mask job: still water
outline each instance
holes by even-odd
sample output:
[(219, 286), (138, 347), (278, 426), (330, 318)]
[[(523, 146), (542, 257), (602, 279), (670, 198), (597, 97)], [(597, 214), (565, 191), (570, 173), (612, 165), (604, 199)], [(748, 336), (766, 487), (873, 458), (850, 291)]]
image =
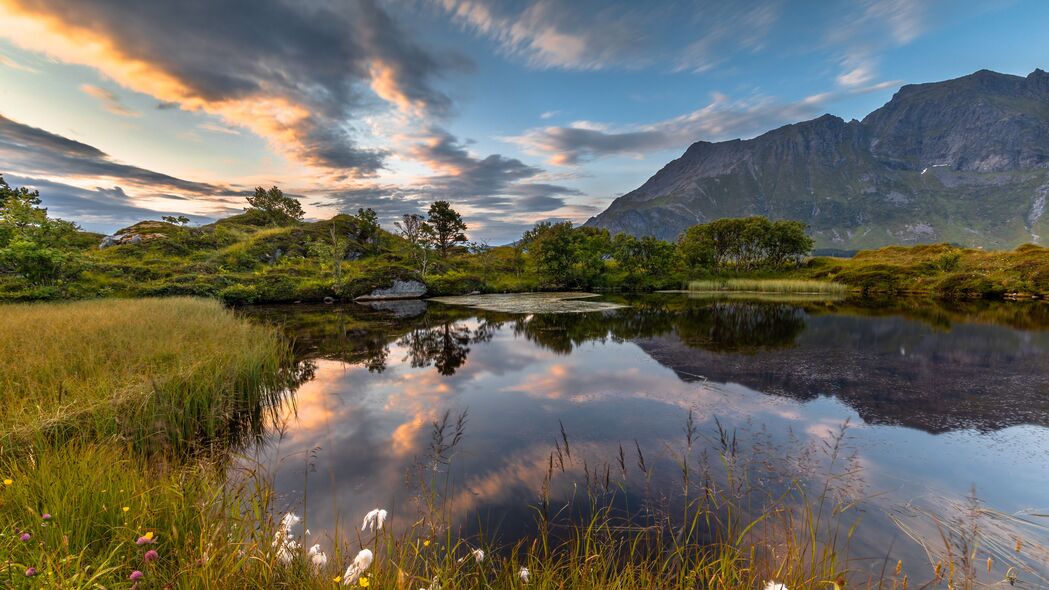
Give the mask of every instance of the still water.
[(616, 477), (620, 447), (627, 449), (627, 469), (637, 471), (639, 449), (646, 460), (645, 491), (627, 484), (627, 494), (673, 502), (690, 411), (700, 442), (691, 454), (717, 453), (723, 432), (736, 439), (739, 451), (784, 479), (814, 482), (825, 469), (830, 446), (841, 446), (835, 501), (848, 508), (847, 522), (863, 521), (849, 547), (853, 562), (879, 569), (887, 558), (929, 563), (930, 557), (911, 537), (937, 537), (936, 523), (949, 523), (969, 506), (968, 494), (995, 511), (983, 526), (980, 557), (1004, 558), (1019, 535), (1028, 539), (1023, 556), (1009, 556), (1037, 572), (1049, 559), (1041, 549), (1049, 504), (1049, 305), (1040, 303), (798, 302), (702, 299), (680, 293), (603, 298), (628, 307), (593, 313), (515, 315), (416, 301), (374, 305), (258, 307), (243, 312), (280, 325), (293, 337), (308, 377), (285, 412), (285, 421), (259, 453), (274, 472), (281, 509), (303, 510), (315, 536), (353, 528), (371, 507), (389, 508), (396, 525), (407, 526), (418, 517), (417, 490), (410, 482), (429, 456), (435, 421), (466, 415), (465, 432), (448, 465), (447, 507), (458, 526), (508, 544), (534, 532), (535, 507), (555, 453), (566, 435), (574, 455), (552, 494), (572, 495), (589, 479)]

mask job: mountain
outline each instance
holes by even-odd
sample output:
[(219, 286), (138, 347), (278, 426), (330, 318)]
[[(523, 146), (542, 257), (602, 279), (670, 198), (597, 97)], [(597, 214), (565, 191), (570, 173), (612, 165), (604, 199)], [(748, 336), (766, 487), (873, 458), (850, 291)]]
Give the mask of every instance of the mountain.
[(903, 86), (890, 101), (858, 122), (829, 115), (775, 129), (752, 139), (695, 143), (637, 189), (620, 197), (585, 225), (638, 235), (653, 235), (670, 241), (689, 226), (720, 218), (758, 215), (807, 223), (819, 249), (861, 249), (896, 244), (950, 242), (972, 247), (1009, 248), (1023, 243), (1049, 241), (1049, 217), (1046, 213), (1049, 190), (1049, 74), (1039, 69), (1024, 78), (985, 70), (949, 81)]

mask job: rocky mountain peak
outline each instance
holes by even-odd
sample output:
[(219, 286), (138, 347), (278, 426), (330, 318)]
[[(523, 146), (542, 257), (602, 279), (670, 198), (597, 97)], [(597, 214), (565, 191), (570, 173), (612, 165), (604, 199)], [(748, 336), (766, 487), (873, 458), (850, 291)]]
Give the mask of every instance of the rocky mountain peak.
[(712, 219), (757, 214), (805, 221), (814, 232), (819, 246), (837, 248), (872, 247), (898, 243), (945, 241), (989, 247), (1013, 246), (1049, 233), (1035, 210), (1049, 192), (1049, 74), (1039, 69), (1024, 77), (982, 70), (950, 81), (903, 85), (886, 104), (857, 122), (826, 114), (812, 120), (786, 125), (751, 139), (720, 142), (697, 141), (635, 191), (626, 194), (586, 224), (640, 235), (651, 234), (671, 240), (687, 226)]

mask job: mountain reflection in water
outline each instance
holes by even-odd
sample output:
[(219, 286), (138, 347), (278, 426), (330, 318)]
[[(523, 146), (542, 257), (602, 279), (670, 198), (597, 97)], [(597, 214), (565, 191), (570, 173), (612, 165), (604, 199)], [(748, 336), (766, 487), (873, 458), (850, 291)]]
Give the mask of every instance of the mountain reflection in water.
[[(466, 439), (451, 466), (455, 493), (448, 503), (467, 528), (481, 525), (507, 541), (529, 533), (534, 505), (563, 422), (576, 451), (596, 466), (613, 459), (621, 444), (647, 449), (656, 476), (650, 485), (672, 489), (677, 466), (667, 449), (678, 448), (688, 411), (694, 411), (700, 432), (715, 433), (715, 420), (755, 443), (747, 449), (798, 457), (850, 420), (848, 442), (862, 471), (850, 493), (876, 495), (885, 512), (920, 499), (963, 495), (972, 488), (990, 505), (1009, 512), (1044, 505), (1049, 475), (1049, 306), (1043, 304), (899, 302), (788, 303), (708, 300), (659, 294), (633, 297), (607, 296), (630, 307), (595, 313), (515, 315), (412, 301), (377, 305), (258, 307), (241, 313), (283, 325), (314, 378), (298, 389), (283, 438), (264, 453), (278, 465), (276, 487), (290, 507), (303, 502), (303, 457), (309, 457), (309, 511), (312, 529), (330, 531), (338, 518), (352, 522), (369, 509), (383, 505), (406, 521), (415, 515), (405, 477), (425, 454), (434, 420), (469, 409)], [(857, 547), (882, 558), (889, 546), (906, 547), (887, 517), (870, 514), (860, 530)]]

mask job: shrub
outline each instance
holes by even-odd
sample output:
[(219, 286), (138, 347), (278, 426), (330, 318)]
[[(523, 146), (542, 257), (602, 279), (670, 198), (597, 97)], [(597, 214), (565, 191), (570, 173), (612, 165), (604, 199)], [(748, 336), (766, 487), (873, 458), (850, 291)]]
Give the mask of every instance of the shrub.
[(259, 298), (259, 294), (254, 285), (234, 284), (219, 291), (218, 296), (224, 302), (231, 305), (242, 305), (251, 304), (257, 302)]

